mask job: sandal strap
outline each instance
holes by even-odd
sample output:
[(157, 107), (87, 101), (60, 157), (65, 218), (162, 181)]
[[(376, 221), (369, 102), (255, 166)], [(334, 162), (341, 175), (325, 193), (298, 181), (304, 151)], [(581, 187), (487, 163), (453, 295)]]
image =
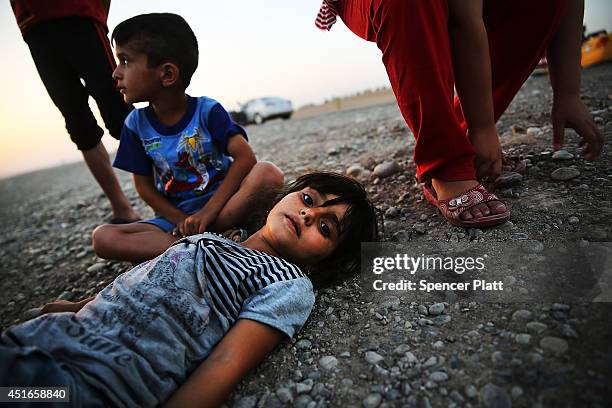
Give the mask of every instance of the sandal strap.
[(454, 219), (458, 219), (461, 213), (479, 204), (494, 201), (500, 201), (496, 195), (487, 191), (482, 184), (478, 184), (477, 186), (454, 198), (447, 200), (439, 200), (439, 209)]

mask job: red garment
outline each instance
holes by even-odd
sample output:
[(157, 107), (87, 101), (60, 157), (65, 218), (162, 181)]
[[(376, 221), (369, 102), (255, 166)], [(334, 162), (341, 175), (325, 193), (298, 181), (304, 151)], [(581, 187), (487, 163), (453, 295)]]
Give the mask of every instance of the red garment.
[(19, 27), (24, 36), (29, 28), (39, 22), (66, 17), (85, 17), (93, 19), (100, 23), (104, 27), (105, 31), (108, 31), (106, 27), (107, 21), (107, 7), (102, 0), (11, 0), (10, 2)]
[[(454, 81), (449, 34), (447, 26), (449, 16), (447, 0), (337, 0), (338, 14), (351, 31), (363, 38), (377, 43), (401, 112), (416, 138), (414, 154), (418, 177), (421, 181), (437, 178), (444, 180), (460, 180), (475, 179), (474, 159), (475, 153), (466, 134), (466, 126), (458, 100), (454, 98)], [(488, 35), (491, 62), (494, 114), (497, 121), (531, 73), (548, 46), (566, 10), (566, 1), (552, 0), (487, 0), (484, 7), (483, 16)]]

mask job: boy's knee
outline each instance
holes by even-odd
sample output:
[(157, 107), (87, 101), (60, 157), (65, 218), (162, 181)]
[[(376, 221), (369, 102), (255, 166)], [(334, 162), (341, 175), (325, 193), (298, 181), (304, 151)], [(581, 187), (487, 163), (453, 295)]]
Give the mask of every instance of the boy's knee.
[(92, 243), (93, 249), (97, 256), (103, 258), (107, 258), (108, 252), (114, 240), (113, 237), (113, 226), (108, 224), (104, 224), (95, 228), (92, 233)]
[(284, 174), (277, 166), (270, 162), (258, 162), (252, 169), (253, 174), (258, 183), (262, 184), (268, 187), (277, 188), (281, 187), (284, 183)]

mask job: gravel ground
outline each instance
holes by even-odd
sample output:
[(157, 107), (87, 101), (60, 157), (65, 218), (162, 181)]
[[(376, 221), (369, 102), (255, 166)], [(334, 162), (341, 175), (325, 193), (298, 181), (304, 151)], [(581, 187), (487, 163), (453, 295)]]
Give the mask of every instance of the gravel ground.
[[(364, 291), (358, 277), (337, 287), (318, 291), (314, 313), (296, 339), (284, 343), (254, 372), (246, 378), (228, 400), (228, 407), (273, 407), (291, 405), (302, 407), (346, 406), (551, 407), (612, 407), (612, 303), (484, 303), (467, 300), (428, 301), (409, 294)], [(291, 178), (310, 169), (349, 171), (364, 182), (378, 207), (385, 213), (385, 240), (410, 245), (444, 242), (457, 248), (466, 243), (489, 245), (513, 245), (528, 239), (547, 245), (612, 241), (610, 187), (612, 183), (612, 64), (583, 71), (583, 98), (608, 141), (601, 159), (592, 164), (581, 158), (576, 134), (567, 134), (566, 154), (551, 154), (550, 102), (552, 97), (546, 76), (529, 80), (498, 124), (504, 148), (531, 160), (527, 175), (505, 174), (506, 185), (496, 192), (505, 199), (513, 214), (510, 223), (488, 230), (464, 229), (450, 226), (425, 202), (413, 176), (412, 139), (396, 105), (383, 105), (289, 121), (274, 121), (247, 130), (259, 159), (274, 161)], [(27, 310), (57, 298), (75, 300), (97, 292), (131, 265), (98, 259), (91, 250), (91, 230), (110, 216), (109, 206), (83, 164), (74, 164), (0, 180), (0, 223), (5, 232), (0, 238), (0, 255), (3, 279), (0, 283), (1, 328), (26, 320)], [(137, 197), (127, 173), (119, 176), (129, 198), (144, 216), (150, 212)], [(517, 271), (515, 279), (521, 280), (523, 272)]]

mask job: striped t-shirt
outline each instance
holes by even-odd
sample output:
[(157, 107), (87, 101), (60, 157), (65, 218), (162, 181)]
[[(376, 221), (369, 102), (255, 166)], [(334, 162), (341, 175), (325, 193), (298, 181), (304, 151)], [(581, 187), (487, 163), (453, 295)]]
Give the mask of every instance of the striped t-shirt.
[(322, 30), (330, 30), (335, 23), (337, 19), (338, 10), (337, 9), (337, 0), (323, 0), (321, 7), (316, 17), (315, 22), (316, 27)]
[(49, 354), (82, 377), (83, 381), (106, 395), (113, 405), (131, 407), (153, 407), (164, 403), (205, 359), (238, 319), (248, 319), (269, 325), (291, 337), (306, 321), (314, 304), (314, 294), (311, 282), (298, 267), (284, 260), (247, 248), (220, 236), (205, 233), (180, 240), (157, 258), (139, 265), (118, 277), (77, 313), (62, 313), (48, 314), (13, 327), (3, 333), (2, 341), (20, 346), (34, 346)]

